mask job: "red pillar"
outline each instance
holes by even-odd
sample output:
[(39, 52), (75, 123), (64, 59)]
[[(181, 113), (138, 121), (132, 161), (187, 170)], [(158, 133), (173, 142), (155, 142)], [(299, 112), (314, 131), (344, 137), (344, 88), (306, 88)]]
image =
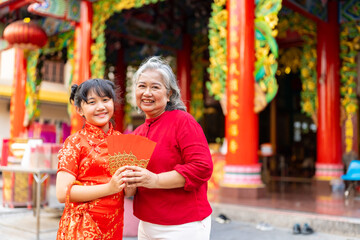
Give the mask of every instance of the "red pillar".
[(177, 52), (177, 78), (179, 82), (179, 85), (181, 93), (182, 99), (186, 106), (188, 112), (190, 109), (190, 105), (191, 95), (190, 91), (191, 75), (191, 66), (190, 62), (191, 56), (191, 39), (189, 35), (185, 34), (184, 33), (183, 40), (183, 48)]
[(91, 41), (92, 43), (91, 34), (92, 22), (93, 16), (92, 3), (84, 0), (82, 0), (81, 3), (80, 7), (81, 13), (80, 11), (81, 16), (80, 21), (82, 39), (81, 46), (81, 55), (80, 59), (82, 67), (82, 71), (80, 81), (81, 82), (85, 81), (90, 78), (91, 74), (90, 66), (91, 54)]
[[(74, 79), (73, 83), (80, 84), (90, 78), (91, 73), (90, 71), (91, 49), (91, 32), (93, 12), (92, 9), (92, 3), (83, 0), (80, 4), (80, 23), (76, 24), (75, 29), (75, 53), (74, 51), (75, 65)], [(73, 133), (77, 131), (82, 128), (83, 122), (82, 118), (72, 109), (71, 126), (71, 132)]]
[(317, 68), (318, 74), (318, 114), (317, 145), (317, 152), (316, 175), (317, 179), (322, 180), (328, 180), (339, 177), (343, 174), (343, 167), (341, 157), (341, 139), (340, 116), (340, 80), (339, 71), (340, 67), (339, 52), (339, 35), (338, 12), (338, 3), (335, 1), (328, 1), (328, 22), (318, 22), (317, 30), (318, 46), (317, 52), (318, 58), (318, 64)]
[(26, 82), (27, 72), (26, 74), (27, 61), (24, 52), (24, 50), (20, 49), (15, 49), (15, 69), (14, 80), (12, 90), (10, 112), (10, 135), (11, 139), (19, 137), (24, 133), (26, 129), (23, 124), (25, 115), (25, 104), (26, 86)]
[[(254, 110), (254, 96), (255, 92), (254, 87), (255, 81), (254, 77), (255, 47), (254, 19), (255, 7), (254, 1), (242, 0), (227, 0), (227, 7), (229, 15), (228, 20), (228, 55), (227, 96), (226, 135), (228, 146), (224, 178), (222, 184), (222, 194), (238, 197), (259, 197), (257, 190), (261, 189), (265, 186), (261, 183), (260, 166), (257, 153), (258, 147), (258, 118)], [(246, 191), (234, 191), (235, 187)]]
[(124, 119), (125, 113), (124, 108), (124, 104), (126, 100), (125, 98), (126, 88), (126, 71), (127, 73), (126, 65), (124, 61), (124, 49), (120, 47), (118, 54), (115, 78), (115, 82), (116, 86), (120, 88), (120, 92), (116, 92), (118, 98), (119, 97), (121, 102), (115, 103), (115, 111), (114, 115), (115, 123), (115, 129), (121, 132), (123, 132), (125, 127), (124, 124)]

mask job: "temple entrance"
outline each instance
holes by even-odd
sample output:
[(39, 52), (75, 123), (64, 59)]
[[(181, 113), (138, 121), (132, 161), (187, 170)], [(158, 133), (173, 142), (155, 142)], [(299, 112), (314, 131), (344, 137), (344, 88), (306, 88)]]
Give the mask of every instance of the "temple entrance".
[(269, 157), (259, 157), (264, 165), (262, 169), (262, 178), (265, 183), (275, 183), (270, 186), (279, 186), (276, 183), (310, 183), (315, 174), (316, 152), (316, 133), (317, 129), (313, 119), (302, 112), (301, 105), (301, 97), (302, 85), (300, 77), (300, 71), (294, 71), (286, 74), (282, 74), (277, 77), (279, 88), (277, 95), (271, 104), (269, 104), (266, 109), (259, 114), (259, 144), (266, 143), (273, 141), (272, 146), (275, 147), (273, 156)]
[[(267, 176), (266, 182), (273, 180), (276, 181), (292, 181), (296, 182), (306, 181), (314, 176), (315, 172), (316, 152), (316, 126), (311, 118), (301, 112), (300, 103), (301, 82), (298, 73), (293, 73), (278, 78), (279, 90), (274, 102), (265, 109), (259, 116), (259, 135), (260, 143), (270, 142), (270, 136), (271, 128), (276, 128), (276, 154), (268, 159), (268, 161), (264, 163), (268, 172), (262, 174)], [(273, 106), (276, 110), (276, 122), (271, 122), (271, 109)]]
[(259, 144), (270, 143), (273, 148), (274, 155), (262, 160), (264, 164), (262, 172), (262, 177), (265, 183), (273, 182), (278, 183), (310, 183), (315, 175), (315, 166), (317, 155), (317, 71), (317, 34), (316, 30), (317, 26), (315, 22), (289, 9), (283, 7), (279, 13), (278, 31), (278, 35), (276, 39), (279, 49), (278, 68), (276, 74), (277, 82), (279, 86), (277, 94), (273, 101), (259, 115)]
[(122, 97), (125, 111), (124, 117), (125, 121), (122, 131), (131, 131), (141, 124), (144, 118), (136, 110), (135, 103), (132, 97), (132, 76), (143, 60), (150, 56), (157, 55), (164, 57), (170, 64), (179, 80), (179, 69), (185, 64), (191, 64), (191, 83), (188, 83), (188, 93), (182, 91), (183, 98), (188, 110), (202, 126), (209, 143), (220, 141), (224, 136), (225, 128), (224, 124), (225, 118), (220, 105), (209, 93), (205, 85), (209, 78), (207, 70), (209, 63), (209, 51), (208, 28), (212, 0), (192, 1), (176, 1), (171, 0), (149, 5), (139, 8), (126, 10), (115, 14), (107, 20), (105, 33), (106, 37), (106, 71), (105, 76), (119, 85), (123, 93)]

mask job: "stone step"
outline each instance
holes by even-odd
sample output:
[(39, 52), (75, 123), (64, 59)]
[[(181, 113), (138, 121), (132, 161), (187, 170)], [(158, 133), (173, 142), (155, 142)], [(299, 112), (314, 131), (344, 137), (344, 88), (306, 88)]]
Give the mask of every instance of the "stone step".
[(352, 237), (360, 237), (360, 219), (354, 218), (335, 216), (303, 212), (294, 211), (279, 209), (274, 209), (241, 205), (218, 203), (212, 203), (213, 212), (212, 216), (215, 217), (222, 213), (232, 220), (257, 224), (257, 223), (264, 222), (269, 224), (275, 227), (291, 229), (296, 222), (302, 225), (307, 222), (316, 232)]

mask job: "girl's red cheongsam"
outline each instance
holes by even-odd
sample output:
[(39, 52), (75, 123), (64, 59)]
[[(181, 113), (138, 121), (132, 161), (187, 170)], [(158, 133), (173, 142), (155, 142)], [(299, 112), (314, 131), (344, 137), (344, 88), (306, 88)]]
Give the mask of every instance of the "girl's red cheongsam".
[[(111, 176), (108, 167), (108, 150), (106, 137), (110, 135), (120, 135), (121, 133), (114, 130), (111, 124), (107, 134), (101, 129), (88, 123), (86, 123), (83, 129), (72, 135), (67, 138), (62, 149), (59, 152), (58, 157), (59, 161), (58, 166), (58, 171), (65, 171), (75, 176), (76, 180), (83, 185), (91, 185), (104, 184), (110, 182)], [(123, 227), (124, 195), (122, 190), (122, 192), (85, 203), (70, 203), (76, 206), (79, 204), (87, 204), (88, 211), (102, 233), (94, 238), (89, 239), (99, 239), (103, 240), (122, 239)], [(64, 226), (64, 216), (61, 217), (57, 239), (61, 239), (62, 232), (68, 231), (68, 226)], [(86, 236), (87, 229), (83, 229), (83, 235)]]

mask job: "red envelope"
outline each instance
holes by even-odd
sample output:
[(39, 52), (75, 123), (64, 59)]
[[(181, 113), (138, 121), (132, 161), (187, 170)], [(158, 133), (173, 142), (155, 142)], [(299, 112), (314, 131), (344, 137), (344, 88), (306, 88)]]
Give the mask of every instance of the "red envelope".
[(114, 135), (107, 137), (109, 156), (109, 170), (112, 176), (116, 171), (117, 169), (123, 166), (138, 166), (146, 168), (156, 145), (156, 142), (150, 140), (144, 137), (138, 135), (128, 134), (123, 134), (121, 135)]

